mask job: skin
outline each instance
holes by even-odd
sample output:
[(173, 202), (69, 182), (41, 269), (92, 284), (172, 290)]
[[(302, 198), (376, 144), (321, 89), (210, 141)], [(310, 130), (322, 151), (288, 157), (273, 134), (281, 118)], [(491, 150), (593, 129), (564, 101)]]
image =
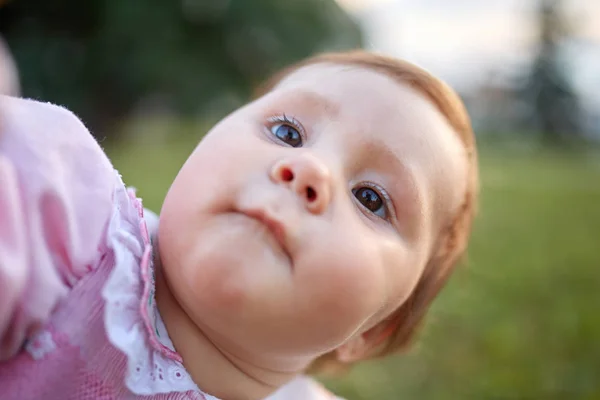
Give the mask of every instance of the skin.
[(466, 190), (467, 160), (460, 140), (437, 109), (418, 92), (382, 74), (360, 67), (316, 63), (293, 72), (268, 94), (229, 115), (209, 132), (182, 168), (165, 199), (159, 224), (159, 248), (162, 265), (157, 278), (157, 302), (170, 336), (188, 371), (203, 390), (225, 400), (261, 399), (303, 371), (316, 357), (334, 350), (344, 362), (362, 358), (372, 349), (374, 333), (385, 324), (384, 320), (405, 301), (417, 283), (441, 231), (458, 208)]

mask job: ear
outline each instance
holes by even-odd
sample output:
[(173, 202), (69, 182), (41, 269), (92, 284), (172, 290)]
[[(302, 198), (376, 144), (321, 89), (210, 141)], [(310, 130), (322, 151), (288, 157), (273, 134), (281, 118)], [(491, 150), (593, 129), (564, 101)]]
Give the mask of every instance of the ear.
[(387, 320), (381, 322), (372, 328), (360, 334), (357, 334), (349, 339), (335, 350), (338, 361), (345, 363), (350, 363), (365, 359), (374, 354), (375, 350), (392, 334), (396, 325), (393, 321)]

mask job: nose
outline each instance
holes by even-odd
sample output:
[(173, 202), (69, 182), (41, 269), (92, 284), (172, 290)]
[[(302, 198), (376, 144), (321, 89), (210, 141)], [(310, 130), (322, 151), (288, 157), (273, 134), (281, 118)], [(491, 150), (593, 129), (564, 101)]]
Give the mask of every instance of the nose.
[(322, 214), (328, 207), (330, 203), (332, 195), (332, 189), (331, 174), (326, 165), (317, 158), (309, 154), (305, 153), (293, 157), (289, 157), (278, 161), (273, 166), (270, 173), (271, 180), (278, 184), (286, 186), (293, 190), (302, 201), (307, 210), (314, 214)]

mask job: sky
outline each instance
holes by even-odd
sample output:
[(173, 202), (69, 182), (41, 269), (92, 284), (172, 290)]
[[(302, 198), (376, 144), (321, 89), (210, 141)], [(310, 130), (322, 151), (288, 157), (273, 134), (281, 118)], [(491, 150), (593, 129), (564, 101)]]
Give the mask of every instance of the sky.
[[(491, 75), (504, 74), (517, 70), (519, 65), (526, 65), (530, 61), (536, 33), (533, 12), (536, 1), (532, 0), (337, 0), (339, 4), (351, 13), (363, 27), (368, 48), (401, 57), (418, 64), (461, 89), (469, 89), (487, 80)], [(600, 0), (571, 0), (567, 11), (577, 29), (575, 45), (570, 47), (569, 61), (573, 66), (574, 83), (584, 95), (594, 97), (600, 103), (600, 12)]]

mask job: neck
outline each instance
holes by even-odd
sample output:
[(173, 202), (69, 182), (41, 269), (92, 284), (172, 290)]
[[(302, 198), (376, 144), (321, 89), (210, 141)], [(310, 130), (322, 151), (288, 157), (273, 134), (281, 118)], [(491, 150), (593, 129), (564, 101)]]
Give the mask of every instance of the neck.
[(159, 264), (159, 257), (156, 257), (156, 300), (158, 308), (170, 338), (177, 352), (182, 356), (184, 366), (192, 378), (202, 391), (224, 400), (258, 400), (263, 399), (298, 375), (302, 371), (284, 372), (259, 366), (237, 357), (216, 345), (189, 317), (178, 303), (172, 293)]

